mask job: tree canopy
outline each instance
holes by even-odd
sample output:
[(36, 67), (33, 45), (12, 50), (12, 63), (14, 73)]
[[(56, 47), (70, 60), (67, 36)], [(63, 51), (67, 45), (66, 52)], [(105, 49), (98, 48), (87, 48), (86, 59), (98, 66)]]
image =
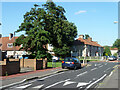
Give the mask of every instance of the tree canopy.
[(115, 47), (119, 49), (120, 51), (120, 39), (116, 39), (116, 40), (113, 45), (113, 47)]
[(25, 13), (24, 18), (24, 20), (19, 27), (19, 29), (15, 32), (18, 32), (25, 31), (25, 35), (22, 35), (16, 39), (15, 45), (21, 45), (21, 43), (23, 47), (20, 49), (24, 49), (27, 51), (31, 52), (31, 56), (32, 55), (36, 58), (41, 58), (50, 57), (50, 55), (48, 52), (46, 45), (48, 44), (52, 44), (54, 48), (53, 51), (54, 51), (56, 56), (59, 56), (64, 57), (68, 55), (69, 55), (70, 51), (70, 47), (71, 47), (75, 37), (77, 36), (77, 30), (76, 26), (72, 23), (68, 21), (64, 14), (65, 12), (64, 8), (60, 6), (56, 6), (56, 4), (50, 0), (50, 2), (48, 1), (40, 7), (39, 5), (35, 4), (34, 5), (34, 6), (30, 11)]
[(108, 46), (104, 46), (104, 50), (103, 55), (106, 56), (111, 56), (111, 54), (110, 47)]

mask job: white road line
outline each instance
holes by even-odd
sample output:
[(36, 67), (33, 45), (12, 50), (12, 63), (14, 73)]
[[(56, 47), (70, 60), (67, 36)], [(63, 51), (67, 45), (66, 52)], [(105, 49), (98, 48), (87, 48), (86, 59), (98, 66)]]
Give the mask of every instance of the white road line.
[(37, 80), (43, 80), (54, 76), (65, 73), (63, 72), (55, 74), (42, 78)]
[(110, 77), (113, 73), (112, 71), (109, 76)]
[(92, 69), (90, 70), (92, 71), (97, 69), (99, 68), (94, 68)]
[(104, 64), (107, 65), (107, 63)]
[(104, 71), (105, 72), (111, 68), (109, 68)]
[(77, 87), (84, 86), (90, 83), (80, 82), (79, 82), (77, 86)]
[(105, 77), (106, 77), (107, 74), (104, 75), (99, 79), (92, 83), (88, 86), (87, 86), (85, 90), (89, 89), (90, 87), (101, 80)]
[(0, 87), (0, 89), (4, 88), (15, 85), (21, 83), (25, 82), (27, 80), (25, 79), (19, 82), (14, 83), (7, 85)]
[(69, 80), (71, 79), (67, 79), (63, 81), (60, 81), (51, 85), (48, 86), (43, 89), (41, 90), (43, 90), (47, 89), (56, 85), (64, 82)]
[(94, 81), (96, 78), (93, 78)]
[(27, 84), (29, 85), (20, 86), (15, 88), (19, 88), (23, 89), (28, 87), (32, 85), (33, 84)]
[(65, 73), (63, 72), (55, 74), (48, 76), (47, 76), (43, 78), (31, 81), (28, 83), (32, 83), (35, 82), (39, 80), (43, 80), (57, 75)]
[(86, 70), (85, 72), (78, 74), (77, 77), (82, 75), (88, 73)]
[(43, 84), (44, 85), (39, 85), (32, 88), (38, 88), (39, 89), (43, 87), (45, 85)]
[(68, 81), (64, 83), (63, 86), (65, 86), (70, 84), (77, 83), (72, 81)]
[(99, 67), (99, 68), (104, 66), (102, 65), (100, 66)]

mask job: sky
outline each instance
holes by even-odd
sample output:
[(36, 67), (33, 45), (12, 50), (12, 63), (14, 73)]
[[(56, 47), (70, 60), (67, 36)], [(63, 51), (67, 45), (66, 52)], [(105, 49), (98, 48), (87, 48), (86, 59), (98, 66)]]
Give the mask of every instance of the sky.
[[(113, 22), (118, 20), (118, 3), (116, 2), (56, 2), (55, 1), (56, 5), (62, 6), (66, 11), (65, 15), (67, 18), (69, 22), (73, 22), (76, 26), (77, 28), (78, 34), (77, 38), (80, 34), (89, 34), (92, 38), (93, 41), (97, 41), (99, 44), (103, 46), (106, 45), (112, 46), (112, 45), (114, 42), (118, 37), (118, 24), (113, 24), (115, 23)], [(0, 29), (3, 31), (1, 32), (3, 37), (8, 36), (9, 36), (9, 33), (12, 33), (18, 29), (19, 29), (20, 24), (24, 21), (23, 15), (32, 8), (34, 4), (37, 4), (41, 6), (41, 5), (45, 3), (46, 2), (1, 2), (0, 4), (0, 8), (2, 12), (2, 14), (0, 14), (0, 19), (2, 23), (2, 24), (0, 27)], [(23, 32), (19, 33), (17, 33), (16, 36), (20, 36)]]

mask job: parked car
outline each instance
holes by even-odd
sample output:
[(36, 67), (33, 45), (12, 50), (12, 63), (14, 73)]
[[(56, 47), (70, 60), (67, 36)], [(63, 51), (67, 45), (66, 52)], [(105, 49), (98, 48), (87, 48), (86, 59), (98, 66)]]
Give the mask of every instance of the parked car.
[(63, 70), (65, 68), (73, 68), (74, 69), (81, 68), (81, 63), (77, 58), (67, 57), (62, 61), (62, 66)]
[(107, 59), (111, 61), (112, 60), (117, 60), (117, 57), (115, 56), (111, 56)]

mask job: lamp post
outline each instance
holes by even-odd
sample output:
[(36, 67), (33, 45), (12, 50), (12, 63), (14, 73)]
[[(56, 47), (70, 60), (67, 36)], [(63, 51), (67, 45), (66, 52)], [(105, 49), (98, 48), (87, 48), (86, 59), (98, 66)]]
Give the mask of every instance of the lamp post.
[[(14, 56), (15, 58), (16, 47), (15, 46), (15, 42), (14, 44)], [(15, 41), (15, 31), (14, 33), (14, 43)]]
[(73, 50), (72, 52), (71, 50), (71, 58), (72, 56)]
[[(118, 39), (120, 39), (120, 34), (119, 25), (118, 28)], [(114, 21), (114, 24), (120, 23), (118, 21)], [(120, 50), (118, 48), (118, 55), (119, 57)]]

